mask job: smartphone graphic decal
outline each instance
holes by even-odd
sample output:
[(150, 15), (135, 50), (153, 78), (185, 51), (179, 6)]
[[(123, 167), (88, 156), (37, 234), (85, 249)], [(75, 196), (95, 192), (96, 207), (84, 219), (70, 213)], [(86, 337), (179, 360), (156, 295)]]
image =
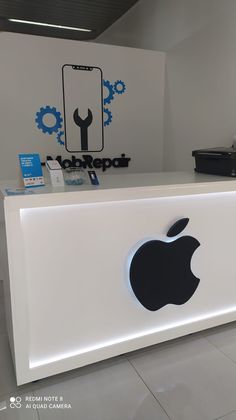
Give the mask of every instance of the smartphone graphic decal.
[(65, 147), (68, 152), (95, 152), (102, 151), (104, 146), (103, 119), (103, 88), (102, 79), (103, 81), (102, 70), (98, 67), (79, 65), (65, 64), (62, 68), (63, 96), (64, 117), (65, 135)]

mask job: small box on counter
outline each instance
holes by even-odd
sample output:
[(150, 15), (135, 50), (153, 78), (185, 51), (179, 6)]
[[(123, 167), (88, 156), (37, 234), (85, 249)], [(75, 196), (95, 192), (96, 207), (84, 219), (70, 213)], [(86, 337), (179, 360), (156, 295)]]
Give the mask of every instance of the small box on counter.
[(192, 156), (195, 157), (196, 166), (195, 169), (196, 172), (225, 176), (236, 177), (236, 148), (230, 147), (232, 148), (217, 147), (219, 148), (213, 148), (196, 150), (192, 152)]

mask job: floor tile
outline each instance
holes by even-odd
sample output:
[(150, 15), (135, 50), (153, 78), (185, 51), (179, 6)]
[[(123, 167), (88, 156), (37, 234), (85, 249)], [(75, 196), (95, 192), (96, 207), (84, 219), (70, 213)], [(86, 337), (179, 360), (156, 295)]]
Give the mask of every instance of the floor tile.
[(2, 333), (6, 334), (6, 330), (5, 313), (4, 303), (3, 290), (3, 283), (4, 282), (0, 281), (0, 334)]
[(7, 336), (6, 334), (0, 334), (0, 399), (2, 395), (8, 394), (15, 390), (16, 388), (16, 381), (10, 349)]
[(6, 331), (6, 326), (5, 315), (4, 308), (0, 306), (0, 334), (4, 334), (8, 333)]
[(4, 306), (2, 300), (1, 296), (0, 299), (0, 334), (5, 334), (7, 333), (6, 330), (5, 312)]
[(36, 410), (32, 408), (26, 408), (25, 397), (23, 394), (17, 402), (17, 403), (21, 405), (21, 407), (10, 407), (10, 404), (16, 404), (16, 401), (12, 403), (11, 403), (10, 399), (13, 396), (9, 395), (4, 399), (0, 398), (0, 419), (3, 420), (38, 420), (38, 415)]
[(34, 392), (35, 396), (63, 396), (64, 403), (71, 404), (72, 408), (66, 409), (55, 409), (49, 410), (39, 409), (40, 420), (147, 420), (169, 420), (168, 417), (136, 373), (128, 361), (122, 357), (109, 360), (78, 370), (77, 376), (63, 382), (46, 387)]
[(203, 332), (204, 337), (206, 338), (215, 346), (236, 363), (236, 322), (232, 322), (234, 323), (227, 324), (213, 329), (207, 330)]
[(172, 420), (211, 420), (224, 415), (236, 409), (236, 365), (219, 351), (203, 337), (193, 335), (171, 342), (138, 351), (130, 354), (128, 358), (165, 409)]
[(4, 281), (0, 280), (0, 299), (3, 295), (3, 282)]

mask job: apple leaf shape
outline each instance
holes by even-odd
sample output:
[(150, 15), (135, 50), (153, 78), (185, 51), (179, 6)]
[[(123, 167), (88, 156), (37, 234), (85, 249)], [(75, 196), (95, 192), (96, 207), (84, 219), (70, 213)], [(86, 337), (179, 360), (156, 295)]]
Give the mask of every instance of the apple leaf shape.
[(177, 235), (182, 232), (187, 225), (189, 221), (189, 218), (184, 218), (180, 219), (172, 225), (172, 227), (168, 230), (167, 237), (173, 237)]

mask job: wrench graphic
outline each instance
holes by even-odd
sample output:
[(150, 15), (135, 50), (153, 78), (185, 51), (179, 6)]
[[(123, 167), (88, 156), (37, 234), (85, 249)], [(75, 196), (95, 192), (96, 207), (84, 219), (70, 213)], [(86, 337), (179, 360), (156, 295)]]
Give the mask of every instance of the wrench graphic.
[(79, 116), (79, 112), (78, 108), (74, 110), (73, 117), (75, 123), (79, 128), (80, 126), (81, 138), (81, 150), (83, 151), (87, 151), (88, 149), (88, 128), (91, 124), (93, 120), (93, 115), (90, 109), (88, 109), (88, 116), (84, 119), (83, 119)]

